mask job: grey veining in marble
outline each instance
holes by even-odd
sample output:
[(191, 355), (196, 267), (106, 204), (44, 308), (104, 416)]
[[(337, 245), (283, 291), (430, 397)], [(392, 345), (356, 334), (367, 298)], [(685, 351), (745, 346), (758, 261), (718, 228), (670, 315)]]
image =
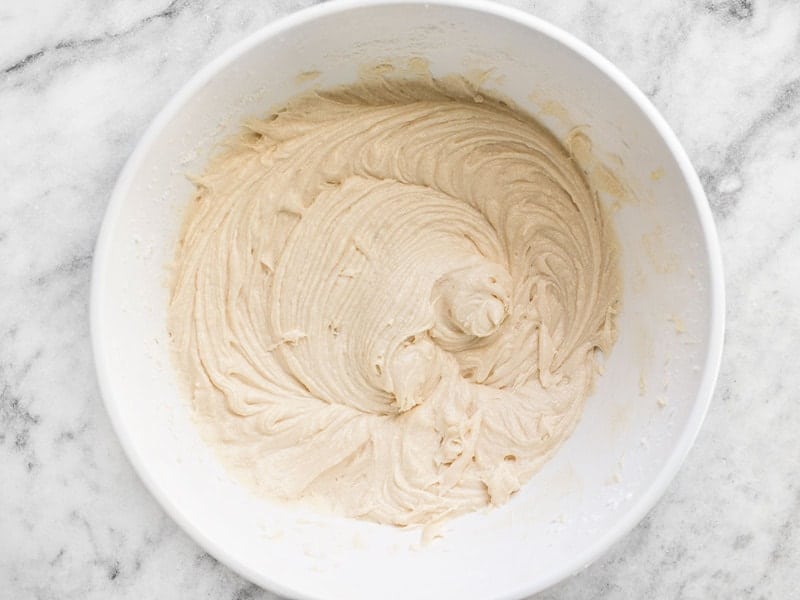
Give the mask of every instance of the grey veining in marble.
[[(308, 4), (291, 0), (4, 0), (0, 5), (0, 598), (195, 598), (240, 599), (276, 597), (247, 583), (203, 552), (161, 510), (132, 472), (109, 425), (96, 385), (88, 337), (88, 289), (92, 249), (114, 180), (142, 132), (159, 108), (194, 71), (230, 45), (275, 18)], [(715, 398), (698, 442), (662, 501), (630, 535), (584, 572), (542, 594), (541, 598), (797, 598), (800, 546), (800, 244), (800, 4), (794, 0), (658, 0), (572, 0), (555, 3), (515, 0), (513, 4), (551, 21), (587, 41), (621, 67), (651, 98), (681, 138), (706, 187), (719, 229), (726, 267), (729, 318), (723, 367)]]

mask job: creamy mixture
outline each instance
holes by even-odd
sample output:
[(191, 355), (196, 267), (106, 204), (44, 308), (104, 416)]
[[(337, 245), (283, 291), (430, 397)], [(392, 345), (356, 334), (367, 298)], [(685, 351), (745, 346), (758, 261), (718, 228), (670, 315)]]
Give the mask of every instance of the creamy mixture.
[(404, 84), (385, 82), (304, 96), (268, 119), (251, 122), (199, 179), (178, 249), (169, 325), (180, 368), (189, 384), (199, 422), (227, 465), (266, 496), (320, 503), (340, 514), (399, 525), (423, 523), (508, 500), (573, 431), (596, 372), (596, 350), (609, 351), (615, 337), (614, 320), (620, 293), (614, 238), (595, 195), (565, 149), (540, 124), (467, 90), (438, 83)]

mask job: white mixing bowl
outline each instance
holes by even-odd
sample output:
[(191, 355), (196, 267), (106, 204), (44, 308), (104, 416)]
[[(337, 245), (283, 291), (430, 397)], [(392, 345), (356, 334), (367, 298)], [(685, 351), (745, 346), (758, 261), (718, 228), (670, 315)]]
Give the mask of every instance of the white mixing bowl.
[[(122, 173), (111, 200), (97, 245), (92, 284), (92, 333), (98, 376), (110, 417), (129, 458), (152, 493), (175, 520), (210, 553), (247, 578), (278, 593), (301, 598), (517, 598), (536, 592), (582, 569), (631, 529), (661, 496), (693, 443), (710, 401), (721, 354), (724, 314), (722, 268), (712, 217), (698, 178), (673, 133), (642, 93), (610, 63), (565, 32), (518, 10), (472, 0), (438, 0), (434, 2), (345, 0), (316, 6), (274, 23), (234, 47), (195, 76), (155, 119)], [(619, 337), (576, 431), (554, 458), (505, 506), (448, 521), (442, 539), (420, 546), (420, 532), (325, 516), (260, 500), (232, 480), (199, 436), (170, 360), (165, 322), (168, 274), (183, 211), (193, 192), (185, 173), (199, 173), (217, 141), (236, 129), (244, 117), (262, 114), (305, 88), (353, 82), (364, 64), (407, 62), (410, 57), (425, 57), (435, 75), (490, 70), (484, 86), (512, 99), (563, 138), (576, 124), (593, 140), (595, 153), (621, 176), (638, 200), (622, 202), (612, 217), (621, 242), (624, 295)], [(318, 70), (316, 80), (298, 74)]]

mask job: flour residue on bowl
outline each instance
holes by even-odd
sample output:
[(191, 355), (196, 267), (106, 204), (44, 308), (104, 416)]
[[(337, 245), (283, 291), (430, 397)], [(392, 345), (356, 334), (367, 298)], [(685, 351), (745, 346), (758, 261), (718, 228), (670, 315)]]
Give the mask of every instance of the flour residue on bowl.
[(464, 78), (392, 80), (390, 69), (373, 70), (369, 79), (352, 86), (302, 95), (266, 119), (251, 119), (199, 178), (176, 254), (176, 275), (168, 317), (178, 367), (189, 384), (198, 421), (224, 461), (241, 479), (267, 496), (312, 502), (344, 515), (399, 525), (422, 524), (508, 500), (552, 455), (574, 429), (596, 374), (598, 353), (611, 350), (621, 292), (615, 237), (593, 190), (567, 150), (538, 123), (480, 92)]
[(638, 204), (638, 199), (622, 176), (604, 161), (599, 160), (593, 151), (593, 143), (588, 134), (584, 131), (584, 127), (574, 127), (567, 136), (565, 143), (571, 155), (581, 167), (591, 186), (599, 192), (606, 194), (612, 200), (611, 211), (618, 211), (623, 204)]

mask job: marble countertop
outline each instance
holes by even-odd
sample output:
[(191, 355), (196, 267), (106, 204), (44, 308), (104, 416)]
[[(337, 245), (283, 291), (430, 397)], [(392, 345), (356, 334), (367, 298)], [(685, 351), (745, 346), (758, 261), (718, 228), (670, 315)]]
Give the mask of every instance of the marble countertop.
[[(314, 0), (5, 0), (0, 7), (0, 434), (0, 598), (184, 598), (247, 599), (276, 597), (248, 583), (206, 554), (166, 516), (135, 475), (113, 433), (98, 392), (89, 344), (88, 295), (93, 247), (114, 180), (146, 126), (163, 104), (197, 69), (233, 43), (277, 17), (310, 4)], [(554, 3), (520, 0), (513, 3), (573, 32), (611, 59), (645, 91), (681, 138), (706, 187), (719, 230), (726, 267), (728, 319), (724, 360), (715, 398), (695, 448), (665, 496), (636, 529), (589, 569), (542, 594), (540, 598), (787, 598), (795, 595), (800, 562), (800, 377), (796, 348), (800, 337), (800, 5), (794, 0), (617, 1), (573, 0)]]

